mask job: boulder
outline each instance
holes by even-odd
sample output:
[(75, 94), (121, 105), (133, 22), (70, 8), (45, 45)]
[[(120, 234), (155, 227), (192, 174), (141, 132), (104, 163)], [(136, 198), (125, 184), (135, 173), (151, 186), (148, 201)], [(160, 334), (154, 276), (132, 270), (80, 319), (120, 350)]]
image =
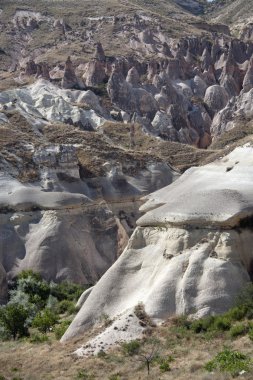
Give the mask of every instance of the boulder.
[(152, 126), (154, 127), (155, 131), (157, 131), (159, 135), (166, 136), (167, 131), (169, 127), (173, 127), (171, 117), (164, 112), (158, 111), (155, 116), (152, 122)]
[(212, 115), (213, 115), (226, 106), (227, 102), (228, 102), (229, 98), (228, 94), (224, 87), (222, 87), (218, 85), (215, 85), (208, 87), (205, 94), (204, 101), (208, 106), (210, 110)]

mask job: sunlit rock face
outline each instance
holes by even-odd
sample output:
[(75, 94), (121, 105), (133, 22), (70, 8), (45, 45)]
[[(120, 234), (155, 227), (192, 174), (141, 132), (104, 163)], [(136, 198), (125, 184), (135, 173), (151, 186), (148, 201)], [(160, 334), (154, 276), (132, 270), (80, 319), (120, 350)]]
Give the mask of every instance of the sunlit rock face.
[(90, 90), (86, 91), (62, 89), (44, 79), (40, 79), (32, 85), (18, 89), (7, 90), (0, 93), (0, 104), (6, 109), (12, 109), (20, 113), (31, 123), (35, 126), (39, 126), (44, 125), (48, 122), (61, 122), (75, 125), (87, 130), (93, 130), (102, 125), (105, 120), (106, 111), (102, 108), (96, 95)]
[(145, 214), (137, 221), (138, 225), (124, 252), (116, 262), (104, 275), (91, 291), (78, 314), (61, 340), (66, 341), (82, 333), (98, 322), (101, 314), (105, 313), (114, 321), (112, 325), (84, 347), (77, 350), (78, 355), (87, 355), (100, 351), (99, 342), (103, 341), (103, 348), (107, 349), (121, 340), (130, 340), (142, 334), (142, 329), (134, 315), (134, 307), (142, 301), (147, 313), (156, 323), (160, 323), (172, 315), (188, 314), (195, 318), (226, 311), (233, 303), (235, 297), (243, 286), (252, 278), (252, 268), (253, 252), (251, 243), (253, 236), (251, 225), (253, 212), (253, 168), (253, 147), (244, 146), (236, 149), (224, 158), (202, 167), (189, 169), (174, 183), (144, 198), (147, 202), (141, 207)]
[(6, 275), (10, 280), (23, 270), (30, 269), (40, 273), (48, 281), (72, 281), (85, 284), (94, 284), (116, 260), (127, 244), (129, 237), (132, 233), (137, 219), (140, 215), (138, 209), (141, 203), (141, 196), (170, 183), (177, 174), (167, 165), (162, 163), (149, 162), (141, 169), (137, 169), (133, 175), (124, 174), (121, 165), (112, 161), (105, 164), (105, 176), (90, 178), (81, 176), (77, 154), (78, 145), (72, 144), (46, 144), (38, 148), (34, 147), (32, 160), (38, 171), (36, 181), (23, 183), (16, 179), (17, 174), (13, 168), (12, 176), (9, 166), (5, 165), (0, 175), (0, 235), (1, 291), (0, 300), (4, 299), (4, 292)]

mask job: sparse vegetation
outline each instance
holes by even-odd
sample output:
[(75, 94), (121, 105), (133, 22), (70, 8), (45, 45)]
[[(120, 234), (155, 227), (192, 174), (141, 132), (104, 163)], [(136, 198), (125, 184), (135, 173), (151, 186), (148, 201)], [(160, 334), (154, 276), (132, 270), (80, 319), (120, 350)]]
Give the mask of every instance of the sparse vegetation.
[(129, 342), (124, 342), (122, 345), (123, 352), (128, 355), (131, 356), (137, 355), (139, 352), (141, 345), (140, 341), (136, 340), (133, 340)]
[(71, 322), (72, 321), (66, 320), (63, 321), (54, 328), (54, 330), (55, 336), (57, 340), (60, 340), (61, 338), (64, 334), (69, 326)]
[(228, 348), (226, 348), (216, 355), (214, 359), (205, 364), (205, 368), (210, 372), (217, 370), (221, 372), (226, 372), (230, 373), (233, 377), (238, 376), (240, 373), (249, 372), (252, 362), (248, 356), (240, 352), (232, 350)]

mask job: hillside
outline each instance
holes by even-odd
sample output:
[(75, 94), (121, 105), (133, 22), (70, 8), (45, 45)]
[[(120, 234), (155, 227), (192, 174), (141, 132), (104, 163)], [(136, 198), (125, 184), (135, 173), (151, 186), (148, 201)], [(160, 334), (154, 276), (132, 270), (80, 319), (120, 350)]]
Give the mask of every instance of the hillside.
[(235, 377), (251, 380), (253, 373), (253, 304), (252, 300), (253, 258), (252, 244), (253, 196), (253, 39), (252, 0), (156, 0), (0, 0), (0, 380), (142, 380), (146, 379), (177, 380), (230, 380)]
[[(22, 60), (28, 55), (54, 64), (64, 62), (69, 54), (76, 60), (88, 60), (93, 54), (92, 44), (97, 41), (101, 42), (108, 55), (135, 54), (134, 50), (129, 45), (127, 40), (133, 32), (131, 24), (133, 17), (138, 16), (144, 19), (147, 27), (152, 28), (160, 28), (172, 38), (184, 36), (191, 33), (197, 35), (201, 34), (201, 28), (195, 26), (200, 20), (197, 14), (203, 10), (198, 1), (170, 1), (160, 0), (155, 2), (139, 0), (127, 1), (123, 0), (95, 1), (84, 0), (66, 1), (58, 0), (51, 2), (44, 0), (40, 1), (30, 0), (19, 2), (12, 0), (2, 0), (1, 4), (0, 23), (1, 32), (0, 43), (1, 52), (0, 57), (2, 66), (14, 68), (18, 61), (22, 66)], [(34, 20), (26, 26), (22, 18), (33, 18)], [(61, 27), (61, 19), (64, 23)]]
[(213, 22), (218, 23), (222, 23), (226, 24), (230, 26), (232, 31), (236, 37), (247, 36), (252, 36), (252, 27), (253, 19), (252, 14), (253, 4), (252, 0), (247, 1), (241, 0), (216, 0), (208, 7), (208, 11), (213, 18)]

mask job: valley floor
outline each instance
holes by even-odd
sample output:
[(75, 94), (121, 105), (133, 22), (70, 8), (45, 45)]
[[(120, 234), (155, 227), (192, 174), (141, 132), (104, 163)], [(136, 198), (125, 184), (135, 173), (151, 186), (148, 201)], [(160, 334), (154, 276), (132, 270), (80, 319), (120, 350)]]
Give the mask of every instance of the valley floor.
[[(230, 348), (241, 352), (251, 357), (253, 356), (253, 343), (247, 335), (236, 339), (231, 339), (228, 332), (220, 332), (201, 334), (197, 334), (181, 327), (171, 326), (171, 322), (154, 329), (153, 334), (156, 340), (156, 351), (159, 356), (165, 358), (172, 357), (169, 370), (163, 372), (156, 360), (151, 364), (150, 375), (147, 374), (147, 369), (140, 355), (128, 356), (121, 347), (115, 348), (112, 352), (94, 357), (77, 359), (72, 353), (77, 346), (77, 341), (67, 344), (61, 344), (51, 335), (47, 343), (30, 343), (24, 339), (17, 342), (3, 342), (0, 346), (0, 379), (14, 380), (70, 380), (80, 379), (87, 380), (103, 379), (114, 380), (135, 380), (154, 379), (183, 380), (187, 379), (206, 380), (228, 380), (234, 378), (230, 375), (217, 372), (209, 373), (204, 369), (204, 365), (226, 346)], [(140, 342), (143, 354), (149, 354), (151, 349), (149, 339)], [(242, 373), (239, 378), (251, 380), (253, 375), (252, 369), (249, 373)], [(83, 343), (87, 336), (78, 341)]]

